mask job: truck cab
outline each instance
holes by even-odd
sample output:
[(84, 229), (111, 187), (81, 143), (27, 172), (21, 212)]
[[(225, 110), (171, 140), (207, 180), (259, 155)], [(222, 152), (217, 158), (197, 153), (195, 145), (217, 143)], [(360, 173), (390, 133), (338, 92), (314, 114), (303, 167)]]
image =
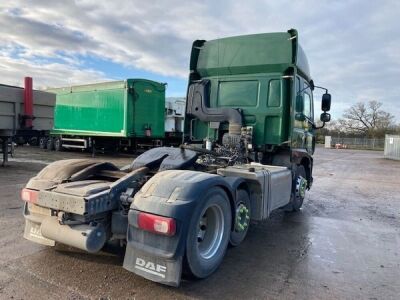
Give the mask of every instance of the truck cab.
[[(189, 83), (187, 100), (188, 114), (185, 120), (185, 142), (192, 144), (224, 145), (223, 137), (234, 139), (231, 146), (244, 138), (241, 132), (229, 133), (229, 119), (232, 114), (239, 114), (241, 119), (240, 128), (247, 128), (250, 137), (247, 141), (246, 158), (258, 163), (285, 166), (294, 170), (299, 166), (303, 167), (306, 174), (307, 185), (310, 189), (312, 182), (312, 157), (315, 147), (315, 134), (313, 91), (315, 87), (310, 75), (308, 60), (299, 42), (298, 32), (292, 29), (287, 32), (259, 34), (225, 38), (212, 41), (199, 40), (194, 42), (191, 53)], [(330, 107), (330, 96), (326, 91), (323, 100), (324, 115), (322, 121), (326, 121), (329, 116), (326, 112)], [(201, 100), (193, 99), (201, 93)], [(198, 85), (204, 86), (200, 92)]]

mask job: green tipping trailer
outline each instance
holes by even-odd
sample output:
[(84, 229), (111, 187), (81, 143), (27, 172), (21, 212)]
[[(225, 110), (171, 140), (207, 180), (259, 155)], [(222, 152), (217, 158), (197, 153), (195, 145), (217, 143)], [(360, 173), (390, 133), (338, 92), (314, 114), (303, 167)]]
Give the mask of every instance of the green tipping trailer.
[(42, 147), (46, 145), (48, 149), (55, 148), (59, 151), (61, 147), (68, 148), (90, 148), (95, 140), (97, 144), (112, 141), (112, 144), (121, 143), (125, 146), (133, 146), (133, 140), (153, 141), (164, 138), (165, 84), (143, 79), (127, 79), (122, 81), (116, 81), (93, 84), (66, 87), (48, 90), (57, 94), (54, 118), (54, 127), (51, 133), (51, 137), (46, 141), (41, 141)]

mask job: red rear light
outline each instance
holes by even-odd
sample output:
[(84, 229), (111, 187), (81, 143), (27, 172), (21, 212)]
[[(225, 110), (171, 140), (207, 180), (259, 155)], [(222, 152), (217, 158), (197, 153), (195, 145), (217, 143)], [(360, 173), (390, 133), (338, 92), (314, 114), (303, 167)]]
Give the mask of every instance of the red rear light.
[(24, 188), (21, 192), (21, 196), (22, 200), (26, 201), (27, 202), (36, 203), (38, 199), (39, 193), (38, 191), (33, 190)]
[(142, 212), (140, 212), (138, 216), (138, 227), (144, 230), (152, 232), (169, 236), (173, 236), (175, 234), (176, 230), (176, 223), (174, 219), (160, 216)]

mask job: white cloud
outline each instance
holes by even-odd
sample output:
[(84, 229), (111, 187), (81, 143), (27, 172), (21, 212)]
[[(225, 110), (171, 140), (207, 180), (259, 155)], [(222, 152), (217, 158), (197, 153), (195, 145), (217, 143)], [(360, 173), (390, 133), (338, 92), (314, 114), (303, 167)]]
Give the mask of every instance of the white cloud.
[(375, 2), (358, 0), (342, 1), (287, 1), (269, 1), (249, 0), (245, 2), (235, 1), (115, 1), (81, 0), (77, 1), (27, 0), (17, 0), (0, 4), (0, 75), (3, 83), (14, 83), (29, 71), (39, 85), (62, 85), (78, 82), (98, 81), (110, 76), (99, 71), (88, 69), (81, 60), (88, 56), (95, 56), (131, 68), (141, 69), (165, 76), (183, 78), (187, 76), (191, 42), (196, 39), (212, 39), (224, 36), (261, 32), (284, 31), (290, 28), (298, 28), (300, 35), (300, 41), (309, 57), (313, 77), (316, 82), (329, 88), (333, 97), (333, 113), (337, 118), (345, 108), (358, 101), (378, 100), (384, 102), (384, 107), (400, 118), (400, 109), (395, 106), (400, 90), (397, 81), (400, 77), (400, 39), (396, 31), (400, 2), (390, 1)]
[(81, 70), (72, 65), (71, 66), (60, 63), (47, 63), (33, 62), (29, 60), (21, 58), (20, 59), (16, 59), (5, 56), (0, 51), (0, 69), (2, 79), (2, 83), (5, 83), (18, 86), (22, 85), (24, 75), (29, 74), (34, 74), (34, 82), (36, 88), (43, 89), (50, 87), (56, 87), (68, 85), (81, 84), (85, 82), (97, 82), (111, 80), (105, 74), (92, 69)]

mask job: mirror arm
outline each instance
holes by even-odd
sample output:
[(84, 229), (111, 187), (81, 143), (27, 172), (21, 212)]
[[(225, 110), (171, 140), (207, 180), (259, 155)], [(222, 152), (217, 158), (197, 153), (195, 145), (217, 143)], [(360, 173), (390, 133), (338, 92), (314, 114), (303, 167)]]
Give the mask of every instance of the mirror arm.
[(325, 121), (324, 124), (320, 127), (316, 127), (315, 123), (309, 118), (310, 117), (305, 116), (305, 120), (310, 123), (313, 129), (319, 129), (324, 127), (325, 125)]
[(325, 124), (325, 122), (323, 122), (322, 126), (317, 127), (317, 126), (314, 125), (316, 124), (313, 124), (313, 129), (317, 130), (320, 129), (324, 128)]
[(328, 93), (328, 89), (323, 87), (314, 85), (314, 88), (318, 88), (326, 91), (324, 92), (327, 94)]

